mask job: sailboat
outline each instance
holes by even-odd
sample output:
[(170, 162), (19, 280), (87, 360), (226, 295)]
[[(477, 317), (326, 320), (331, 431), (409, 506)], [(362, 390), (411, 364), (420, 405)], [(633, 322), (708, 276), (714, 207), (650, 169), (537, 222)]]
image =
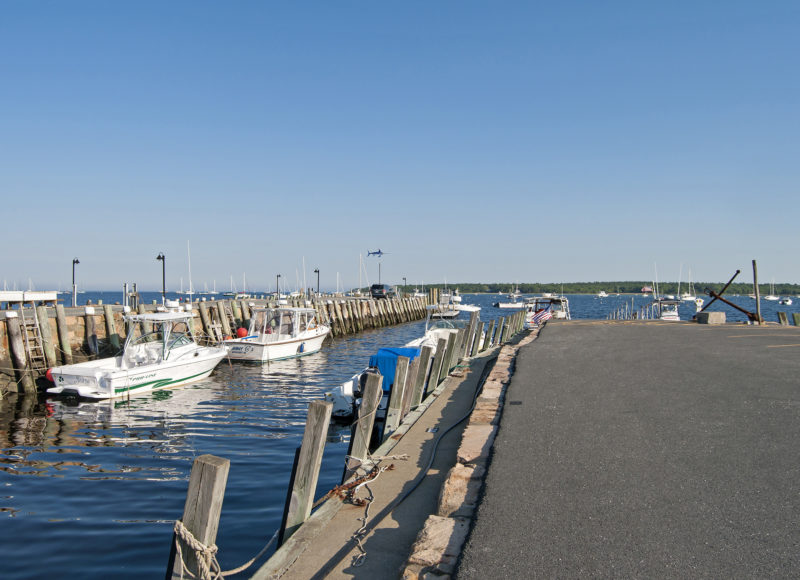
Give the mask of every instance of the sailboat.
[(695, 290), (692, 281), (691, 270), (689, 270), (689, 280), (688, 287), (689, 285), (689, 290), (685, 292), (680, 294), (681, 300), (686, 301), (697, 301), (697, 298), (695, 294)]
[(776, 295), (775, 296), (774, 287), (774, 280), (773, 278), (770, 287), (770, 294), (763, 296), (764, 300), (773, 301), (778, 301), (780, 297)]

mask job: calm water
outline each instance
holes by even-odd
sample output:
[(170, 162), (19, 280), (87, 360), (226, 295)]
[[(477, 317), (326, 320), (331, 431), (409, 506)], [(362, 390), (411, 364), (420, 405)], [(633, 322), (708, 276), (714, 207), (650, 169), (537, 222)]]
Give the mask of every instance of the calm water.
[[(402, 344), (422, 334), (424, 321), (329, 341), (320, 354), (265, 366), (221, 364), (209, 379), (189, 386), (136, 397), (129, 401), (70, 404), (44, 395), (37, 400), (0, 401), (0, 543), (4, 549), (4, 578), (40, 578), (56, 570), (86, 578), (162, 578), (168, 558), (173, 520), (181, 516), (192, 460), (205, 452), (230, 459), (231, 465), (217, 542), (222, 569), (235, 568), (256, 554), (280, 523), (294, 450), (300, 443), (308, 403), (358, 371), (377, 348)], [(339, 482), (350, 433), (347, 428), (331, 426), (318, 490), (323, 493)], [(603, 318), (630, 297), (569, 296), (573, 318)], [(487, 321), (512, 312), (491, 307), (502, 296), (466, 295), (463, 302), (483, 305), (481, 319)], [(798, 311), (798, 305), (784, 306), (762, 302), (763, 316), (776, 321), (775, 310)], [(119, 294), (80, 294), (82, 304), (88, 298), (109, 303), (122, 299)], [(729, 321), (744, 320), (744, 316), (723, 305)], [(694, 306), (687, 304), (681, 310), (682, 319), (694, 314)], [(752, 299), (734, 298), (747, 308), (754, 308)], [(648, 301), (636, 296), (636, 308)]]

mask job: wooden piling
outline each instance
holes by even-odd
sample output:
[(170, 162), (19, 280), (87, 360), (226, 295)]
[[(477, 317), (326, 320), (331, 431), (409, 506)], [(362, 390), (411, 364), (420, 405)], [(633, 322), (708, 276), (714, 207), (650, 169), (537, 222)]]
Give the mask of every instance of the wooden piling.
[(796, 312), (795, 312), (793, 313), (792, 314), (793, 322), (795, 326), (800, 326), (800, 313)]
[(375, 415), (383, 393), (382, 388), (383, 377), (374, 373), (368, 373), (367, 378), (357, 419), (353, 426), (352, 442), (343, 481), (350, 479), (360, 465), (366, 460), (375, 420)]
[(411, 407), (412, 409), (418, 406), (424, 398), (426, 381), (430, 373), (432, 352), (433, 348), (429, 346), (423, 346), (418, 358), (419, 362), (418, 369), (413, 389), (413, 394), (411, 400)]
[(482, 352), (493, 346), (493, 337), (496, 321), (492, 320), (489, 325), (488, 329), (486, 332), (484, 342), (480, 352)]
[(473, 341), (471, 346), (470, 357), (475, 357), (479, 352), (481, 348), (481, 338), (483, 334), (484, 328), (485, 323), (481, 320), (476, 327), (475, 332), (473, 336)]
[(442, 370), (448, 342), (444, 337), (437, 340), (437, 346), (432, 365), (425, 394), (426, 396), (439, 385), (442, 379)]
[(783, 326), (789, 325), (788, 317), (786, 312), (779, 311), (777, 314), (778, 321), (780, 325), (785, 325)]
[(85, 324), (85, 342), (87, 346), (87, 351), (90, 356), (94, 356), (98, 355), (99, 351), (98, 337), (96, 331), (96, 323), (94, 317), (95, 311), (93, 307), (86, 306), (84, 316)]
[[(230, 460), (206, 454), (196, 458), (192, 467), (184, 510), (181, 522), (197, 541), (208, 547), (215, 544), (218, 526), (230, 464)], [(168, 564), (166, 579), (187, 577), (183, 570), (183, 566), (196, 578), (200, 570), (195, 551), (179, 535), (173, 537), (173, 546)], [(180, 545), (183, 563), (177, 556), (175, 542)]]
[(417, 377), (420, 370), (420, 355), (410, 361), (406, 378), (402, 402), (401, 421), (407, 415), (411, 408), (412, 402), (414, 396)]
[(394, 381), (390, 391), (388, 406), (383, 435), (383, 441), (389, 438), (397, 428), (402, 418), (402, 405), (410, 359), (404, 356), (398, 356), (397, 359)]
[(56, 354), (55, 342), (52, 335), (52, 330), (49, 322), (48, 311), (47, 307), (43, 305), (39, 305), (36, 309), (35, 314), (37, 318), (39, 326), (43, 349), (46, 361), (47, 368), (57, 366), (58, 362)]
[(281, 535), (282, 541), (288, 539), (310, 515), (314, 500), (328, 428), (332, 414), (333, 404), (325, 401), (312, 401), (308, 406), (307, 418), (296, 471), (292, 482), (288, 510), (285, 525)]
[(114, 313), (111, 305), (104, 305), (103, 308), (105, 322), (106, 334), (109, 343), (115, 355), (121, 349), (120, 337), (117, 333), (115, 327)]
[(21, 390), (18, 387), (18, 392), (23, 392), (27, 394), (36, 394), (36, 387), (27, 364), (27, 356), (25, 350), (20, 322), (16, 312), (8, 311), (6, 314), (6, 328), (11, 358), (18, 384)]
[(69, 340), (69, 330), (63, 305), (57, 304), (55, 308), (56, 313), (57, 331), (59, 342), (59, 346), (62, 363), (66, 365), (73, 364), (72, 352)]
[(230, 323), (226, 312), (225, 305), (225, 301), (218, 301), (216, 304), (219, 317), (224, 336), (233, 336), (233, 332), (230, 326)]
[(456, 340), (456, 335), (451, 333), (448, 337), (441, 368), (439, 376), (439, 382), (443, 381), (449, 374), (452, 369), (451, 363)]

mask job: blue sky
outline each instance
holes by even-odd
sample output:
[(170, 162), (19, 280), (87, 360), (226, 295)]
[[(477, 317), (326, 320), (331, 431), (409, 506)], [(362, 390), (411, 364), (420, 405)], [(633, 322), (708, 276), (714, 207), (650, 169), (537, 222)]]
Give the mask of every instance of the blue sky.
[[(78, 256), (81, 287), (117, 289), (127, 280), (147, 289), (161, 287), (160, 250), (167, 254), (167, 286), (188, 285), (187, 240), (191, 243), (193, 285), (228, 285), (230, 276), (257, 289), (274, 287), (276, 273), (294, 287), (305, 259), (308, 286), (319, 267), (322, 287), (357, 285), (359, 254), (382, 248), (382, 282), (542, 282), (649, 279), (676, 280), (680, 271), (702, 281), (726, 281), (739, 267), (750, 280), (751, 260), (757, 258), (762, 281), (800, 282), (798, 251), (800, 96), (797, 57), (800, 52), (800, 4), (793, 2), (195, 2), (8, 2), (0, 3), (0, 188), (4, 215), (0, 278), (11, 284), (68, 288), (73, 257)], [(364, 258), (371, 283), (377, 281), (378, 260)]]

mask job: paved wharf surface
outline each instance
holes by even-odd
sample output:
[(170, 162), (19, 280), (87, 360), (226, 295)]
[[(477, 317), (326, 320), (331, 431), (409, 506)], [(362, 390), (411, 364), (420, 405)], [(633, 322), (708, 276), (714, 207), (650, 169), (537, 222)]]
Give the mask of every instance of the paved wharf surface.
[[(358, 498), (368, 497), (371, 491), (375, 498), (369, 509), (369, 532), (358, 546), (351, 536), (363, 525), (365, 507), (346, 504), (313, 540), (311, 547), (298, 554), (287, 572), (275, 572), (270, 562), (256, 573), (254, 579), (279, 577), (283, 580), (302, 580), (328, 578), (399, 578), (414, 542), (428, 515), (435, 512), (439, 494), (448, 471), (456, 463), (456, 454), (466, 422), (460, 423), (442, 438), (430, 470), (417, 489), (396, 507), (392, 503), (410, 488), (412, 482), (428, 465), (435, 440), (469, 411), (484, 368), (494, 362), (496, 351), (488, 352), (470, 361), (462, 377), (451, 376), (446, 379), (442, 392), (389, 453), (393, 455), (407, 455), (408, 459), (386, 459), (380, 465), (394, 464), (394, 469), (386, 472), (359, 493)], [(363, 550), (367, 555), (356, 565)]]
[(480, 505), (456, 574), (458, 579), (611, 577), (626, 578), (800, 578), (800, 331), (797, 327), (732, 325), (710, 326), (690, 323), (573, 321), (547, 324), (536, 341), (519, 351)]

